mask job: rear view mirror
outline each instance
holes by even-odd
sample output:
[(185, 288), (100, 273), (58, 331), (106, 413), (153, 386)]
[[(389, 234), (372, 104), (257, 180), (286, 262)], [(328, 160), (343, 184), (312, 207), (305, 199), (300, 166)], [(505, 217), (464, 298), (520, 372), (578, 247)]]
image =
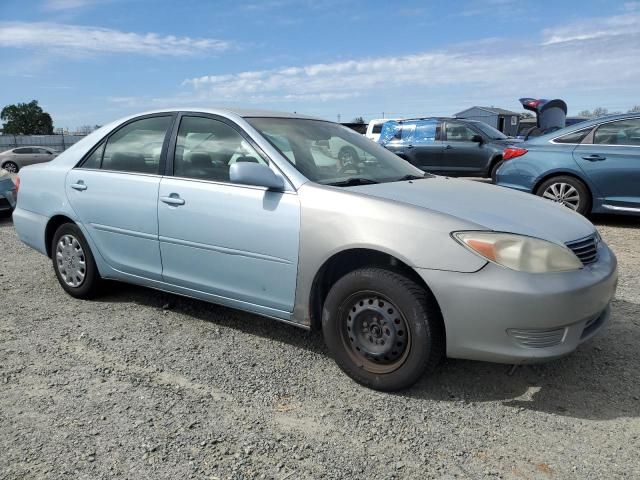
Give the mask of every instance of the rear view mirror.
[(472, 136), (471, 141), (474, 142), (482, 144), (483, 143), (483, 139), (481, 135), (480, 135), (477, 134)]
[(282, 178), (274, 173), (269, 167), (263, 164), (248, 162), (238, 162), (231, 165), (229, 174), (231, 183), (266, 187), (270, 190), (280, 191), (284, 191), (284, 182)]

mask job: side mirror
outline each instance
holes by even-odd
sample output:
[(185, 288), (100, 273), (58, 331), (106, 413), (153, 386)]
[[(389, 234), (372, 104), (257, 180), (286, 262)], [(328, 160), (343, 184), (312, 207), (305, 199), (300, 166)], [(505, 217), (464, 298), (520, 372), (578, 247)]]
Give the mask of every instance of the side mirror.
[(280, 191), (284, 191), (284, 180), (273, 172), (269, 167), (263, 164), (248, 162), (238, 162), (231, 165), (230, 170), (230, 181), (233, 183), (265, 187), (271, 190)]
[(481, 144), (484, 142), (482, 136), (477, 134), (472, 136), (471, 141), (474, 142)]

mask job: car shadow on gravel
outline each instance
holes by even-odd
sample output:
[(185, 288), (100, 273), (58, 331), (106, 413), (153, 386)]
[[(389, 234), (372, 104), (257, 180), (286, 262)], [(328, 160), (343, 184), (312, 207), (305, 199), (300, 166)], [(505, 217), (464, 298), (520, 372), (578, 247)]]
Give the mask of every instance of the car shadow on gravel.
[[(456, 360), (446, 360), (431, 376), (426, 376), (414, 387), (397, 395), (428, 401), (473, 403), (484, 402), (500, 402), (519, 411), (529, 410), (577, 418), (603, 420), (624, 417), (640, 417), (640, 391), (637, 380), (636, 349), (640, 342), (640, 310), (640, 305), (616, 299), (612, 324), (600, 335), (582, 345), (575, 353), (563, 359), (541, 364), (520, 366), (510, 375), (511, 366), (491, 363)], [(95, 302), (114, 302), (133, 303), (158, 309), (160, 315), (164, 309), (222, 326), (323, 355), (329, 355), (319, 332), (305, 332), (295, 327), (269, 319), (201, 301), (126, 284), (110, 283), (108, 292)]]
[(594, 214), (588, 219), (597, 226), (605, 226), (637, 229), (640, 225), (640, 216), (622, 215), (616, 215)]
[(513, 373), (509, 365), (457, 360), (448, 360), (430, 376), (424, 378), (414, 387), (401, 395), (428, 400), (471, 403), (482, 402), (498, 402), (519, 410), (528, 410), (584, 419), (605, 420), (623, 417), (640, 417), (640, 388), (637, 381), (638, 360), (637, 347), (640, 342), (640, 305), (616, 299), (613, 306), (614, 312), (613, 320), (603, 332), (580, 346), (576, 352), (564, 358), (546, 363), (518, 366)]
[(93, 301), (109, 303), (113, 302), (132, 303), (158, 309), (159, 314), (166, 310), (185, 315), (223, 327), (231, 328), (252, 335), (257, 335), (278, 342), (300, 347), (319, 354), (326, 354), (327, 350), (325, 346), (321, 335), (316, 332), (309, 333), (298, 327), (257, 315), (195, 299), (185, 297), (142, 287), (116, 282), (108, 282), (105, 289), (105, 293)]

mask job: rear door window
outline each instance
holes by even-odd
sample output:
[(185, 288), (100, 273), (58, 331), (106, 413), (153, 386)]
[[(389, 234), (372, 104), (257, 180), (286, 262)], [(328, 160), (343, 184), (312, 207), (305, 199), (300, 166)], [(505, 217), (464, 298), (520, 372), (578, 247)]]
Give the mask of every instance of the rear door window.
[(30, 154), (34, 153), (32, 148), (28, 147), (21, 147), (13, 150), (13, 153), (18, 154)]
[(119, 129), (108, 138), (104, 151), (100, 169), (136, 173), (158, 174), (161, 154), (165, 137), (171, 121), (172, 116), (159, 116), (134, 121)]
[(437, 138), (437, 132), (438, 122), (435, 120), (429, 120), (420, 122), (416, 125), (415, 132), (414, 143), (423, 145), (427, 144), (431, 144), (435, 142)]

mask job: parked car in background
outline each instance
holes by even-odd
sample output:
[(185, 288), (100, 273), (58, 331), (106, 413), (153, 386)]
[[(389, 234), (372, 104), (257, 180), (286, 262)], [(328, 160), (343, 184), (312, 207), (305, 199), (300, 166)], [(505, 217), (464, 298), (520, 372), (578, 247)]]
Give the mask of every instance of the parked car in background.
[(637, 113), (603, 117), (574, 125), (528, 141), (512, 148), (504, 149), (502, 165), (497, 172), (497, 184), (503, 186), (529, 192), (562, 204), (584, 215), (591, 212), (608, 213), (640, 214), (640, 117)]
[(376, 142), (379, 140), (380, 134), (382, 130), (383, 124), (391, 120), (400, 120), (398, 119), (392, 119), (386, 118), (388, 119), (374, 119), (369, 122), (366, 129), (365, 136), (370, 139)]
[(1, 168), (11, 173), (16, 173), (25, 166), (34, 164), (47, 162), (56, 157), (58, 153), (52, 149), (46, 147), (28, 146), (21, 146), (0, 153), (0, 168)]
[(502, 160), (502, 154), (504, 147), (521, 141), (508, 137), (496, 129), (480, 121), (451, 118), (422, 118), (397, 121), (389, 121), (384, 124), (379, 143), (400, 157), (424, 171), (455, 176), (473, 176), (486, 177), (494, 179), (496, 171)]
[[(341, 369), (359, 383), (381, 390), (395, 390), (410, 386), (446, 356), (517, 364), (556, 358), (569, 353), (606, 326), (617, 279), (617, 260), (588, 220), (568, 210), (535, 197), (489, 185), (429, 175), (353, 131), (332, 122), (287, 113), (191, 109), (187, 111), (157, 111), (120, 120), (98, 130), (50, 163), (24, 169), (13, 221), (20, 240), (49, 257), (61, 287), (73, 297), (86, 298), (97, 294), (102, 279), (120, 280), (245, 310), (309, 329), (322, 329), (329, 351)], [(344, 165), (313, 153), (316, 144), (335, 138), (366, 154), (370, 160)], [(163, 143), (160, 156), (153, 154), (153, 140)]]
[(4, 170), (0, 170), (0, 216), (10, 214), (13, 210), (15, 208), (17, 188), (9, 173)]

